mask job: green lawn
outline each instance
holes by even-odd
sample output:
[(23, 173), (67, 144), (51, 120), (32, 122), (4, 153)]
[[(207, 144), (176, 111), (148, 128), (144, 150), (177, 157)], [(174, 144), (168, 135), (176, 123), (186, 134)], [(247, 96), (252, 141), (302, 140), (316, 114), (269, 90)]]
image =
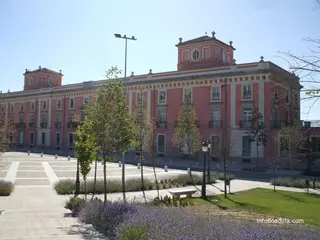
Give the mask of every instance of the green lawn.
[(275, 191), (267, 189), (258, 188), (241, 192), (234, 195), (229, 195), (229, 199), (225, 199), (223, 195), (218, 195), (213, 198), (208, 198), (208, 200), (198, 199), (191, 200), (196, 204), (216, 204), (220, 207), (225, 208), (233, 208), (255, 212), (291, 219), (304, 219), (304, 222), (309, 224), (320, 225), (320, 195), (285, 191)]

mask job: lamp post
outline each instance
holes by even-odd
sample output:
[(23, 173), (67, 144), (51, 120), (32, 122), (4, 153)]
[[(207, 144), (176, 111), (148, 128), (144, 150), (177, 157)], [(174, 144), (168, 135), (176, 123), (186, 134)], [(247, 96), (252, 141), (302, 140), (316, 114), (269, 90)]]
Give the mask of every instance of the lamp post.
[[(127, 37), (127, 35), (122, 35), (117, 33), (113, 35), (117, 38), (120, 38), (125, 40), (125, 59), (124, 76), (124, 85), (126, 85), (127, 81), (126, 82), (127, 72), (127, 41), (130, 40), (136, 41), (137, 40), (134, 36), (130, 37)], [(123, 186), (122, 187), (124, 191), (125, 189), (125, 153), (122, 153), (122, 182)], [(125, 89), (125, 96), (126, 94), (126, 87)]]
[(203, 143), (202, 141), (202, 150), (204, 154), (202, 155), (204, 155), (203, 164), (203, 173), (202, 186), (201, 197), (204, 198), (206, 197), (206, 157), (208, 150), (208, 141), (204, 141)]
[(211, 172), (210, 174), (211, 170), (211, 165), (210, 167), (211, 163), (210, 155), (211, 145), (211, 141), (209, 140), (207, 141), (208, 147), (208, 161), (207, 176), (207, 181), (210, 185), (211, 181)]

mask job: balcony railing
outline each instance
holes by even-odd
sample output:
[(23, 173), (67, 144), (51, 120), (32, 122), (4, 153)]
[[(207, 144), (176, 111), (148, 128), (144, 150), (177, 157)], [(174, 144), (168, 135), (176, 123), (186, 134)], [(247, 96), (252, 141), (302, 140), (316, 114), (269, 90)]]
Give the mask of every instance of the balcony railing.
[(61, 128), (62, 126), (62, 122), (55, 122), (55, 128)]
[(247, 100), (252, 99), (252, 92), (250, 91), (244, 91), (243, 94), (243, 99)]
[(251, 150), (247, 149), (243, 149), (242, 152), (242, 156), (251, 156)]
[(79, 124), (79, 122), (75, 122), (71, 121), (67, 123), (67, 127), (70, 128), (77, 128)]
[(17, 128), (24, 128), (25, 127), (25, 123), (24, 122), (20, 122), (15, 124)]
[(40, 124), (40, 128), (47, 128), (48, 126), (48, 122), (41, 122)]
[(212, 101), (215, 101), (220, 100), (220, 93), (212, 93)]
[(167, 121), (157, 121), (156, 124), (157, 128), (159, 128), (166, 129), (167, 127)]
[(241, 127), (239, 128), (252, 128), (252, 120), (240, 120), (239, 126)]
[(30, 122), (29, 125), (30, 128), (34, 128), (36, 126), (35, 122)]
[(218, 129), (216, 128), (221, 128), (222, 122), (221, 120), (210, 120), (209, 123), (209, 128)]

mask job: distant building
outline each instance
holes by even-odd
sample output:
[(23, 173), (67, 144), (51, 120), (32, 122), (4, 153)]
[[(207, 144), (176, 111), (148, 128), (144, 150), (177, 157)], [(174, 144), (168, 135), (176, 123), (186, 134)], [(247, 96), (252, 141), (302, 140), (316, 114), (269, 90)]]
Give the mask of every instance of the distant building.
[[(214, 31), (211, 36), (204, 36), (186, 41), (180, 38), (177, 45), (178, 53), (177, 71), (153, 73), (151, 69), (148, 74), (136, 76), (132, 73), (128, 78), (127, 88), (128, 106), (135, 106), (139, 95), (138, 87), (144, 89), (148, 113), (157, 120), (157, 151), (159, 155), (168, 156), (177, 156), (181, 152), (172, 143), (175, 122), (184, 99), (184, 94), (189, 93), (195, 106), (202, 139), (212, 139), (215, 143), (224, 135), (228, 136), (233, 144), (230, 155), (235, 162), (254, 163), (256, 156), (256, 149), (255, 144), (250, 142), (246, 133), (250, 124), (254, 108), (258, 107), (263, 116), (269, 140), (266, 147), (259, 147), (259, 155), (260, 159), (280, 156), (285, 160), (290, 158), (288, 151), (274, 141), (274, 137), (282, 122), (300, 121), (300, 92), (301, 86), (298, 77), (271, 62), (265, 61), (262, 56), (258, 61), (247, 63), (236, 63), (234, 56), (235, 49), (231, 41), (227, 44), (216, 38)], [(75, 114), (84, 117), (83, 104), (91, 104), (97, 88), (107, 80), (85, 82), (76, 84), (62, 85), (63, 73), (40, 67), (32, 71), (26, 69), (24, 76), (24, 91), (5, 93), (0, 94), (1, 111), (6, 112), (6, 119), (12, 118), (16, 124), (16, 145), (26, 149), (31, 148), (37, 148), (56, 149), (62, 151), (68, 151), (73, 149), (76, 125), (71, 120)], [(314, 134), (314, 151), (320, 152), (320, 132), (319, 137)], [(222, 127), (227, 123), (227, 133)], [(215, 157), (213, 149), (211, 153)]]

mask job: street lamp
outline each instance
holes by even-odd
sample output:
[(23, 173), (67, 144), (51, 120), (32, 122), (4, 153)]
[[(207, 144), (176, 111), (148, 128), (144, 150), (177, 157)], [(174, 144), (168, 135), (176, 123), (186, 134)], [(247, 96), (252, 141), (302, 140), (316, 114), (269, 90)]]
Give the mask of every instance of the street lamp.
[(204, 154), (202, 155), (204, 155), (203, 164), (203, 173), (202, 186), (201, 197), (204, 198), (206, 197), (206, 172), (205, 174), (206, 166), (206, 157), (208, 150), (208, 141), (203, 141), (202, 144), (202, 150)]
[(211, 141), (209, 140), (207, 141), (208, 147), (208, 161), (207, 176), (207, 180), (210, 185), (211, 181), (211, 171), (210, 173), (211, 169), (211, 165), (210, 167), (211, 163), (210, 156), (211, 145)]
[[(122, 35), (117, 33), (113, 35), (117, 38), (120, 38), (125, 40), (125, 59), (124, 76), (124, 85), (126, 85), (127, 69), (127, 41), (130, 40), (136, 41), (137, 40), (134, 36), (130, 37), (127, 37), (127, 35)], [(122, 187), (124, 191), (125, 189), (125, 153), (122, 153), (122, 182), (123, 186)], [(125, 87), (125, 93), (124, 93), (126, 96), (126, 89)]]

